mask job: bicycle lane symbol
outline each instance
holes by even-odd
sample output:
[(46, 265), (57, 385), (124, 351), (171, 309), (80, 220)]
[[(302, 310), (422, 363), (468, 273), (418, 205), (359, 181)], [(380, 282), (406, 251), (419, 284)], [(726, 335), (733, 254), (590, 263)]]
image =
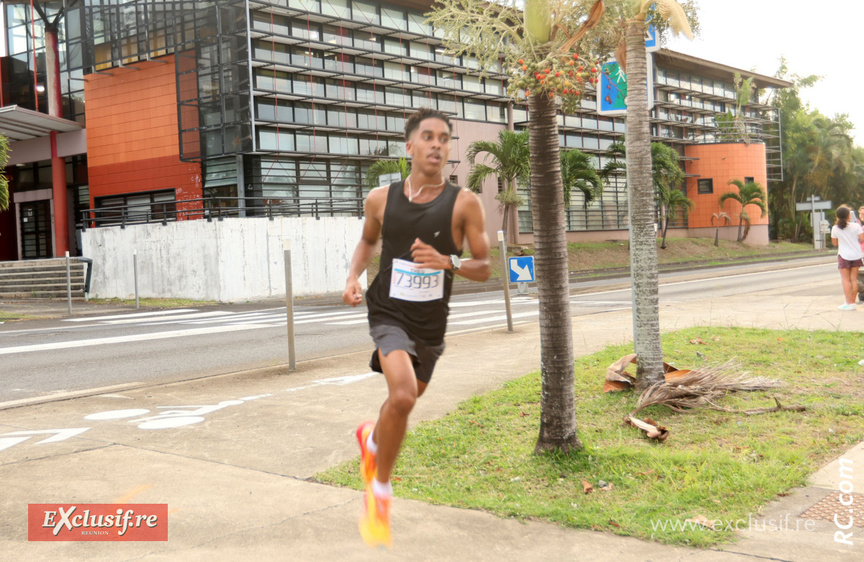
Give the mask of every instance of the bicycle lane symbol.
[(241, 399), (223, 401), (213, 405), (160, 406), (156, 408), (165, 410), (155, 415), (146, 417), (138, 417), (150, 413), (150, 409), (130, 409), (106, 411), (88, 415), (85, 419), (93, 421), (102, 421), (132, 418), (129, 422), (137, 425), (139, 429), (151, 430), (176, 428), (199, 423), (205, 420), (205, 415), (228, 407), (240, 405), (246, 402), (273, 395), (271, 393), (262, 395), (245, 397)]
[[(275, 396), (272, 393), (245, 397), (240, 399), (223, 401), (213, 405), (157, 406), (164, 411), (152, 416), (140, 417), (150, 413), (149, 409), (140, 408), (104, 411), (88, 415), (83, 418), (92, 421), (108, 421), (135, 418), (129, 422), (136, 424), (138, 428), (148, 430), (177, 428), (198, 423), (205, 420), (205, 415), (222, 409), (265, 397)], [(37, 436), (51, 435), (35, 444), (48, 444), (63, 441), (89, 431), (89, 427), (82, 428), (70, 428), (22, 431), (0, 434), (0, 451), (6, 450)], [(281, 390), (281, 392), (295, 392), (323, 386), (345, 386), (377, 376), (373, 371), (359, 375), (352, 375), (315, 380), (308, 385)]]

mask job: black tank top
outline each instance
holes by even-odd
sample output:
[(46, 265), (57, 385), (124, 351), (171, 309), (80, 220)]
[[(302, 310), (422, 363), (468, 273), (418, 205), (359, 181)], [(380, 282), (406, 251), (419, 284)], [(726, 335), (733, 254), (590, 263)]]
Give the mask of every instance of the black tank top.
[(442, 192), (433, 200), (426, 203), (410, 203), (404, 193), (404, 181), (392, 183), (389, 187), (382, 227), (382, 250), (379, 272), (367, 291), (368, 316), (370, 325), (383, 324), (400, 326), (410, 335), (426, 345), (435, 346), (442, 344), (446, 327), (453, 276), (453, 271), (444, 270), (444, 295), (442, 299), (424, 302), (412, 302), (389, 297), (393, 258), (413, 261), (410, 249), (416, 238), (432, 246), (442, 255), (461, 254), (452, 237), (452, 220), (455, 203), (461, 188), (447, 182)]

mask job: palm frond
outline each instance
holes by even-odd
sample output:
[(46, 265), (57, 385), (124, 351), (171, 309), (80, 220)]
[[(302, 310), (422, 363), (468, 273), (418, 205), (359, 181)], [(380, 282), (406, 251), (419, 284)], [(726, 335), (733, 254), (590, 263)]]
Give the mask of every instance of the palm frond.
[(402, 157), (397, 160), (377, 160), (370, 165), (366, 173), (365, 183), (368, 188), (372, 189), (379, 186), (379, 176), (387, 174), (399, 173), (403, 180), (410, 175), (411, 169), (410, 163), (406, 158)]
[(473, 166), (470, 170), (466, 182), (466, 186), (474, 192), (479, 193), (483, 183), (487, 177), (497, 175), (497, 170), (481, 163)]
[(723, 364), (694, 369), (680, 377), (667, 379), (644, 390), (637, 401), (637, 408), (629, 415), (634, 415), (641, 410), (651, 405), (662, 405), (678, 412), (701, 408), (717, 409), (715, 402), (727, 394), (733, 392), (768, 390), (783, 385), (782, 381), (758, 376), (750, 376), (745, 372), (741, 372), (738, 365), (732, 360)]
[(644, 18), (653, 5), (658, 12), (661, 18), (667, 21), (674, 35), (682, 34), (692, 40), (694, 39), (690, 24), (684, 10), (680, 4), (674, 0), (643, 0), (640, 11), (637, 19)]

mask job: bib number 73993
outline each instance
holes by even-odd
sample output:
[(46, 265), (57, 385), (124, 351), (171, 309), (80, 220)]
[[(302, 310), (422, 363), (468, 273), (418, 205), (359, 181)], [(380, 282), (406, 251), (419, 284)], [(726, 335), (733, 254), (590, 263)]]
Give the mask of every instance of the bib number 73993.
[(413, 262), (399, 259), (393, 259), (391, 276), (390, 293), (391, 298), (415, 302), (424, 302), (442, 299), (444, 295), (444, 270), (419, 269)]

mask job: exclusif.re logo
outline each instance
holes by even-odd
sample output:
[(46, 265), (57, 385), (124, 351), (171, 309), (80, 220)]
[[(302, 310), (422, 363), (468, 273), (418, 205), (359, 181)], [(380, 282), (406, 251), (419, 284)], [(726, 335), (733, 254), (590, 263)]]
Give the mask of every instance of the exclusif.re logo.
[(28, 541), (168, 541), (167, 504), (28, 504)]

